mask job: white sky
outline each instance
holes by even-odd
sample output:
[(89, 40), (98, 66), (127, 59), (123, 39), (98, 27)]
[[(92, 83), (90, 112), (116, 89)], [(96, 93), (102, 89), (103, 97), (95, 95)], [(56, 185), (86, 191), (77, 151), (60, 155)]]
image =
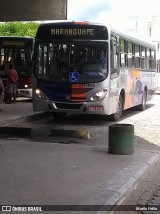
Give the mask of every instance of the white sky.
[(121, 29), (133, 30), (136, 29), (136, 21), (137, 23), (137, 27), (139, 31), (147, 32), (149, 35), (149, 31), (146, 31), (149, 26), (149, 22), (156, 23), (159, 27), (160, 28), (160, 17), (158, 21), (157, 16), (160, 16), (160, 11), (159, 0), (153, 0), (149, 1), (145, 0), (133, 0), (135, 1), (127, 0), (72, 0), (68, 0), (68, 17), (67, 19), (71, 21), (83, 21), (85, 20), (97, 22), (105, 22), (120, 28)]

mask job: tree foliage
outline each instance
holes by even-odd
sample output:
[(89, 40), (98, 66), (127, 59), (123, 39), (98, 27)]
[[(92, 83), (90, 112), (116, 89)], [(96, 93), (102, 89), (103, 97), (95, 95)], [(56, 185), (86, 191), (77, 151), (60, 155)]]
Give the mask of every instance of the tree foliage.
[(8, 22), (4, 23), (1, 23), (0, 26), (0, 36), (24, 36), (35, 37), (36, 32), (39, 25), (38, 23), (34, 22)]

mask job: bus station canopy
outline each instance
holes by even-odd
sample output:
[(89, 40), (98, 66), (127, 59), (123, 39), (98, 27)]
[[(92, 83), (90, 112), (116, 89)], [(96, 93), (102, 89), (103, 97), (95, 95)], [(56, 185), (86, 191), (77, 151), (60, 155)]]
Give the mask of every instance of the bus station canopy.
[(54, 20), (66, 20), (67, 18), (67, 0), (0, 0), (0, 22), (20, 21), (35, 21)]

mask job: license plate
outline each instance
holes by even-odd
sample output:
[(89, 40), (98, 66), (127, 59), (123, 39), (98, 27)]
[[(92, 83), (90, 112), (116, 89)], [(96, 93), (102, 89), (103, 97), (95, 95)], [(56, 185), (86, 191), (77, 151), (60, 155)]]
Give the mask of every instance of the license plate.
[(104, 111), (103, 106), (89, 106), (89, 111), (103, 111), (103, 109)]
[(20, 90), (20, 93), (23, 94), (29, 94), (29, 91), (24, 91)]

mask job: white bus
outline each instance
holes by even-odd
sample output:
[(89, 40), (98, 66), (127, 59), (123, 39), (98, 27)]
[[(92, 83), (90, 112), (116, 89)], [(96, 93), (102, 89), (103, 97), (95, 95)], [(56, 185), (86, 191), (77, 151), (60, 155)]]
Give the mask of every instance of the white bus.
[[(155, 88), (156, 82), (155, 78), (156, 66), (156, 48), (152, 44), (129, 35), (112, 29), (105, 25), (86, 22), (61, 22), (57, 23), (48, 23), (40, 25), (35, 38), (34, 60), (33, 96), (33, 111), (46, 111), (53, 112), (53, 115), (58, 118), (64, 117), (66, 113), (89, 114), (93, 114), (110, 115), (111, 119), (116, 121), (120, 119), (124, 110), (132, 107), (137, 106), (139, 110), (144, 110), (146, 106), (146, 102), (150, 100), (155, 92)], [(99, 51), (103, 52), (103, 63), (100, 63), (99, 56)]]

